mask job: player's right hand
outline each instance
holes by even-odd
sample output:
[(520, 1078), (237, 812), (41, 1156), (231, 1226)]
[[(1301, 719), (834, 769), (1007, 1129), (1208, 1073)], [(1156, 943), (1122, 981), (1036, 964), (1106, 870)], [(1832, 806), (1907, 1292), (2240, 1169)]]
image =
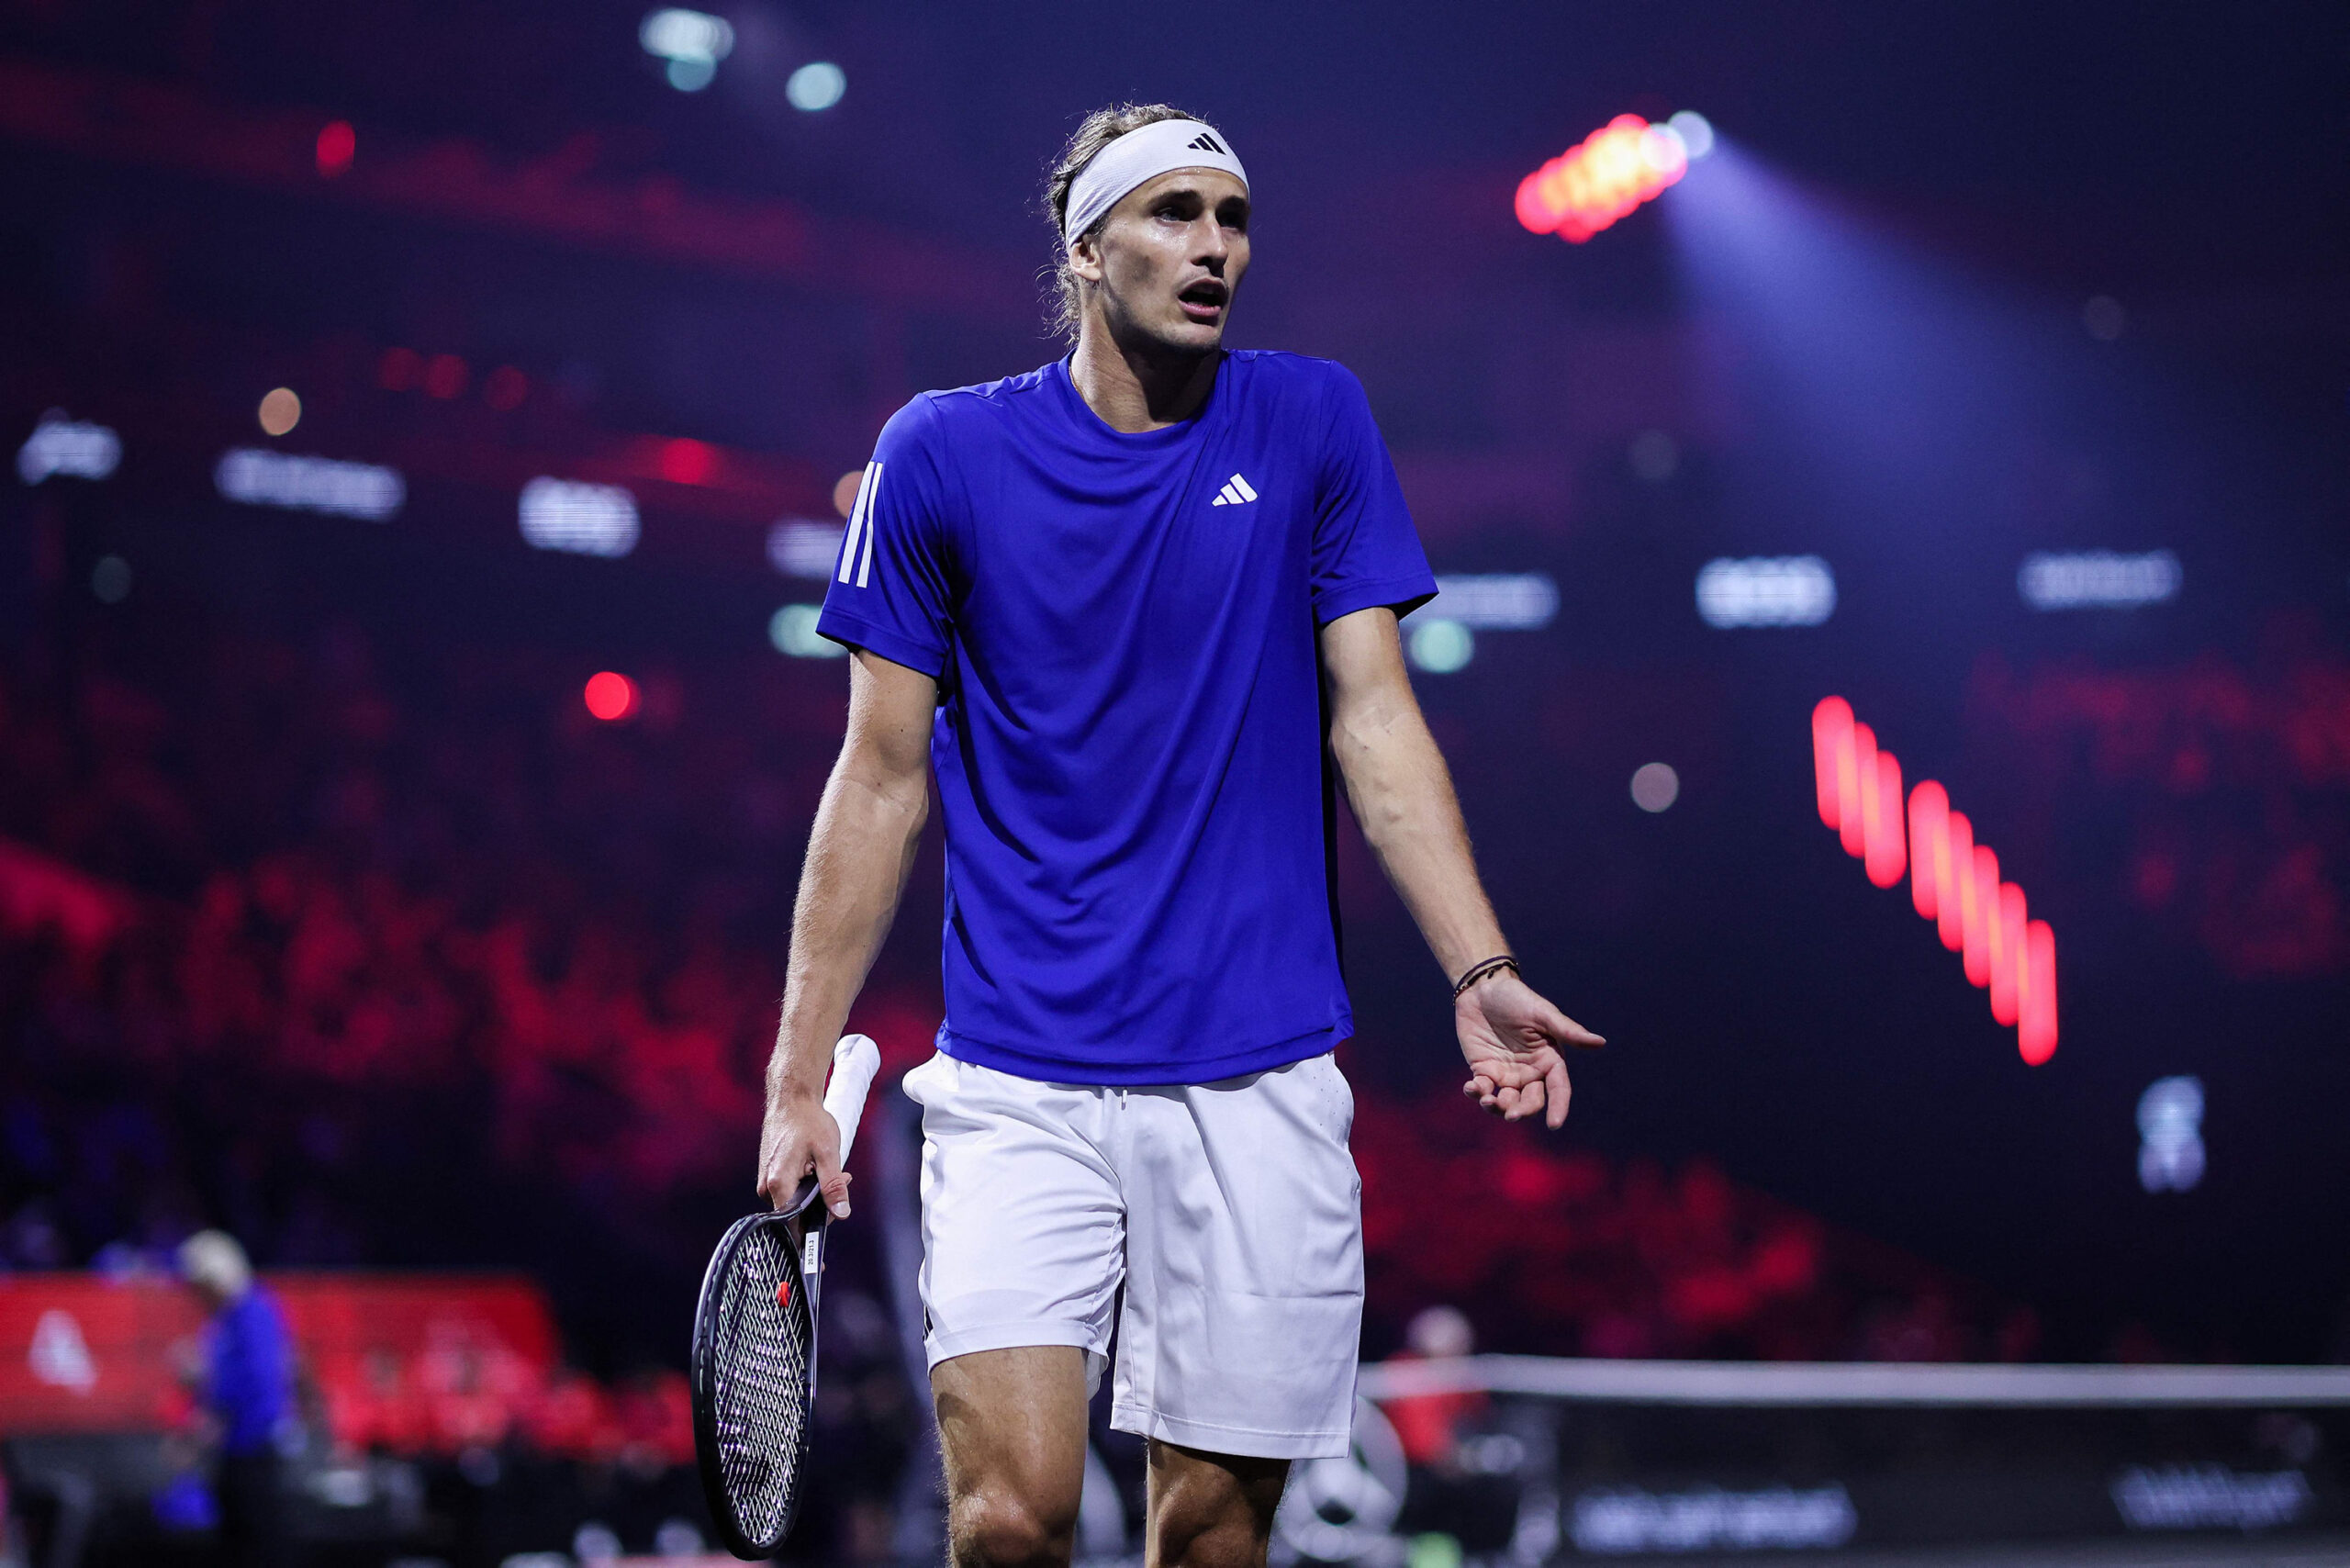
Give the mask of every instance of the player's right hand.
[(769, 1101), (763, 1126), (756, 1189), (778, 1210), (787, 1207), (798, 1193), (801, 1182), (812, 1170), (816, 1176), (822, 1202), (834, 1219), (848, 1217), (850, 1175), (842, 1169), (839, 1127), (817, 1094), (776, 1096)]

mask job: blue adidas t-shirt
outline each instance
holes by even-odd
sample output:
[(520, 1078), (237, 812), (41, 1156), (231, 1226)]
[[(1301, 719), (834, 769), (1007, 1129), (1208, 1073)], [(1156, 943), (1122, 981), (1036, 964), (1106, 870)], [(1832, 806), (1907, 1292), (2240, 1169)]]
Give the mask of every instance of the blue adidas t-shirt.
[(1335, 929), (1316, 628), (1350, 611), (1423, 602), (1436, 588), (1360, 382), (1335, 363), (1278, 353), (1228, 353), (1203, 410), (1186, 423), (1138, 435), (1113, 431), (1075, 391), (1066, 361), (1002, 382), (917, 397), (889, 421), (865, 476), (819, 624), (822, 633), (940, 679), (932, 750), (946, 834), (943, 1053), (1035, 1080), (1097, 1084), (1200, 1083), (1273, 1067), (1324, 1052), (1352, 1033)]

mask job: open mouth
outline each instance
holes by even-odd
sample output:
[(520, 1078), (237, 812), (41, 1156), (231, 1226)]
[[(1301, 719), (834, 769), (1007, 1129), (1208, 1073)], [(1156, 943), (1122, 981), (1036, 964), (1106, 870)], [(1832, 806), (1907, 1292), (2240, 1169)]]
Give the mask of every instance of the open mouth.
[(1194, 319), (1211, 320), (1219, 317), (1229, 302), (1229, 287), (1220, 280), (1210, 278), (1194, 283), (1179, 293), (1178, 299), (1186, 315)]

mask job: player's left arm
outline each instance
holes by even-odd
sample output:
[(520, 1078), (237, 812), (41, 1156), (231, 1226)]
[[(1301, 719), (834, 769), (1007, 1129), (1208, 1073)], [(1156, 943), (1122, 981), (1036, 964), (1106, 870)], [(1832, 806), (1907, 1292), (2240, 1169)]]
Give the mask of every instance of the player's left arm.
[[(1375, 607), (1340, 616), (1320, 631), (1321, 658), (1330, 697), (1330, 740), (1354, 816), (1382, 868), (1404, 900), (1449, 980), (1508, 948), (1481, 882), (1448, 768), (1422, 716), (1404, 663), (1395, 613)], [(1513, 1121), (1543, 1111), (1551, 1128), (1563, 1124), (1571, 1089), (1561, 1047), (1599, 1047), (1605, 1041), (1568, 1017), (1507, 969), (1479, 980), (1454, 1002), (1455, 1028), (1472, 1075), (1463, 1091), (1489, 1110)]]

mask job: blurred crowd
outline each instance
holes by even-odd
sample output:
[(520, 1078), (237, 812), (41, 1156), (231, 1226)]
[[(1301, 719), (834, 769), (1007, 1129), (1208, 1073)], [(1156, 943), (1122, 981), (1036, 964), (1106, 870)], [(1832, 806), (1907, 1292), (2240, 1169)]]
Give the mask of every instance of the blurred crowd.
[[(708, 1242), (742, 1206), (799, 849), (836, 744), (845, 689), (835, 665), (713, 660), (682, 681), (638, 671), (639, 706), (627, 722), (597, 722), (579, 700), (586, 673), (543, 649), (390, 642), (331, 624), (304, 639), (213, 627), (149, 640), (59, 639), (0, 661), (0, 1267), (160, 1273), (188, 1233), (217, 1225), (243, 1238), (263, 1269), (519, 1267), (546, 1283), (578, 1366), (540, 1365), (462, 1343), (307, 1368), (308, 1425), (336, 1453), (411, 1456), (460, 1499), (532, 1483), (559, 1508), (643, 1512), (644, 1530), (692, 1512), (682, 1327)], [(1367, 1085), (1356, 1122), (1371, 1286), (1366, 1352), (1410, 1354), (1405, 1326), (1455, 1307), (1460, 1341), (1493, 1350), (1601, 1356), (1932, 1361), (2031, 1359), (2042, 1341), (2031, 1310), (1733, 1182), (1709, 1163), (1620, 1159)], [(827, 1309), (823, 1515), (811, 1526), (834, 1556), (877, 1562), (899, 1551), (900, 1491), (923, 1428), (878, 1240), (853, 1226)], [(856, 1019), (899, 1070), (925, 1055), (936, 1002), (927, 950), (919, 968), (885, 958)], [(1436, 1454), (1461, 1412), (1395, 1411), (1409, 1443)], [(2141, 1331), (2116, 1353), (2152, 1360), (2165, 1350)], [(918, 876), (907, 921), (934, 919)]]
[[(236, 633), (194, 638), (201, 661), (165, 663), (91, 639), (76, 669), (16, 669), (0, 691), (0, 920), (9, 924), (0, 972), (16, 1045), (0, 1071), (0, 1256), (17, 1267), (128, 1260), (212, 1221), (235, 1229), (268, 1265), (457, 1262), (497, 1190), (594, 1209), (597, 1225), (674, 1263), (694, 1253), (662, 1234), (683, 1199), (731, 1193), (755, 1133), (757, 1073), (771, 1030), (795, 854), (836, 743), (843, 684), (804, 666), (697, 670), (696, 700), (729, 715), (687, 723), (657, 673), (632, 723), (598, 724), (545, 653), (386, 651), (344, 626), (301, 646)], [(1376, 1320), (1394, 1324), (1432, 1301), (1510, 1302), (1509, 1320), (1483, 1326), (1495, 1348), (1599, 1354), (1934, 1359), (2030, 1353), (2031, 1327), (1930, 1271), (1738, 1187), (1703, 1162), (1675, 1172), (1532, 1142), (1482, 1121), (1365, 1096), (1358, 1133)], [(927, 980), (883, 973), (859, 1021), (904, 1065), (927, 1049)]]
[(1365, 1103), (1359, 1104), (1353, 1148), (1361, 1174), (1371, 1299), (1378, 1318), (1392, 1325), (1458, 1303), (1489, 1350), (1606, 1357), (1935, 1361), (2030, 1359), (2042, 1338), (2037, 1316), (1972, 1283), (1732, 1182), (1703, 1159), (1671, 1171), (1647, 1159), (1613, 1163), (1587, 1150), (1555, 1151), (1488, 1119), (1442, 1115), (1446, 1105)]
[[(2081, 780), (2127, 802), (2131, 828), (2114, 895), (2202, 949), (2232, 978), (2268, 980), (2340, 974), (2350, 958), (2350, 671), (2313, 627), (2288, 615), (2267, 627), (2258, 658), (2247, 667), (2211, 655), (2172, 667), (2106, 671), (2083, 663), (2021, 674), (1993, 659), (1979, 668), (1968, 698), (1978, 734), (2000, 738), (1990, 777), (2031, 783), (2038, 795), (2013, 817), (2051, 837), (2065, 831), (2055, 791)], [(2027, 756), (2061, 762), (2061, 767), (2020, 767)]]

